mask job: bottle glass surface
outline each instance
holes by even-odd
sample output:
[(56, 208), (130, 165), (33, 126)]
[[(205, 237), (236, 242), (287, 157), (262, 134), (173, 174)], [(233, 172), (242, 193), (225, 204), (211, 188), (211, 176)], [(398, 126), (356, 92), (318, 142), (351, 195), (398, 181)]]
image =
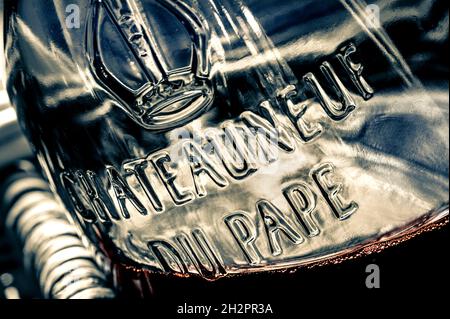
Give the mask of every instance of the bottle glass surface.
[(362, 1), (234, 0), (91, 0), (34, 1), (7, 1), (5, 19), (7, 88), (23, 128), (52, 187), (64, 203), (78, 227), (96, 253), (102, 267), (119, 279), (119, 267), (210, 279), (241, 273), (282, 269), (323, 262), (405, 236), (447, 216), (448, 208), (448, 28), (443, 1), (377, 1), (370, 6)]

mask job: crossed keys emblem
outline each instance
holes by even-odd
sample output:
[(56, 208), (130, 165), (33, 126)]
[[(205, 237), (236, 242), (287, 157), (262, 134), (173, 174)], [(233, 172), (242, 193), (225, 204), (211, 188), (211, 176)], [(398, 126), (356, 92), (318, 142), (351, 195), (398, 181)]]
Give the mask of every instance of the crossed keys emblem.
[(207, 25), (183, 1), (173, 0), (148, 0), (144, 1), (118, 0), (92, 0), (92, 6), (87, 20), (86, 39), (86, 51), (91, 72), (95, 79), (119, 104), (124, 111), (139, 125), (150, 130), (165, 130), (180, 126), (199, 116), (212, 104), (214, 92), (209, 76), (210, 72), (210, 65), (208, 48), (209, 34)]

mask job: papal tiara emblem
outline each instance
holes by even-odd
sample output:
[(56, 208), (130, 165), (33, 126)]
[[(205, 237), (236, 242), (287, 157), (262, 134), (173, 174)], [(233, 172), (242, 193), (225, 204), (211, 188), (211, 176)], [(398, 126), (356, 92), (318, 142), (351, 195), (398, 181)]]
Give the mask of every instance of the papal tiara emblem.
[(211, 105), (213, 98), (213, 89), (209, 79), (210, 67), (208, 48), (209, 39), (207, 26), (200, 19), (186, 4), (175, 0), (130, 1), (126, 0), (92, 0), (92, 9), (88, 18), (86, 37), (86, 48), (92, 74), (103, 89), (107, 91), (136, 123), (149, 130), (164, 130), (183, 125), (198, 116)]

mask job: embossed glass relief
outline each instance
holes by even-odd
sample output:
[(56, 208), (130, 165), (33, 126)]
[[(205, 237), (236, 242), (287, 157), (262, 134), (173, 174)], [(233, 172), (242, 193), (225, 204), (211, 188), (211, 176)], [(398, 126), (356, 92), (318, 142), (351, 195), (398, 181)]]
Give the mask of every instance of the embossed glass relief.
[(205, 23), (198, 18), (188, 5), (170, 1), (157, 1), (138, 4), (128, 1), (100, 1), (93, 4), (89, 14), (86, 36), (87, 54), (91, 64), (90, 68), (93, 75), (129, 114), (135, 121), (147, 129), (158, 130), (172, 128), (186, 123), (211, 104), (213, 92), (212, 86), (208, 79), (210, 70), (209, 51), (209, 41)]
[[(448, 115), (447, 80), (438, 67), (425, 73), (425, 65), (442, 65), (439, 49), (426, 53), (418, 46), (413, 54), (397, 34), (390, 32), (389, 26), (408, 5), (399, 1), (381, 1), (377, 4), (386, 15), (380, 15), (380, 26), (367, 18), (364, 2), (343, 0), (320, 3), (316, 1), (166, 0), (94, 0), (80, 3), (80, 28), (54, 31), (68, 1), (36, 5), (38, 11), (44, 8), (50, 12), (48, 20), (35, 20), (23, 1), (17, 1), (8, 31), (8, 91), (51, 184), (102, 260), (102, 267), (118, 278), (121, 271), (133, 269), (210, 279), (250, 272), (259, 272), (321, 263), (372, 250), (448, 220)], [(417, 64), (417, 56), (429, 60)]]

